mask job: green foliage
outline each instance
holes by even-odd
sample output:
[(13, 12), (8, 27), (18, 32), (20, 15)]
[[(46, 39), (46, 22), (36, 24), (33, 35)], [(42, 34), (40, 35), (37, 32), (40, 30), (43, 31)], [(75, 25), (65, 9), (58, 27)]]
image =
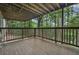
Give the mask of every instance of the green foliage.
[[(58, 10), (57, 10), (53, 12), (47, 14), (43, 16), (41, 16), (39, 17), (40, 21), (40, 27), (61, 27), (62, 25), (62, 10), (60, 9)], [(78, 22), (79, 24), (79, 14), (77, 13), (76, 15), (75, 12), (72, 11), (72, 7), (74, 6), (70, 6), (65, 8), (64, 9), (64, 26), (68, 27), (66, 26), (73, 27), (79, 27)], [(11, 27), (29, 27), (34, 28), (38, 26), (38, 19), (36, 23), (36, 19), (31, 19), (33, 20), (23, 21), (25, 22), (21, 21), (8, 21), (8, 26)]]

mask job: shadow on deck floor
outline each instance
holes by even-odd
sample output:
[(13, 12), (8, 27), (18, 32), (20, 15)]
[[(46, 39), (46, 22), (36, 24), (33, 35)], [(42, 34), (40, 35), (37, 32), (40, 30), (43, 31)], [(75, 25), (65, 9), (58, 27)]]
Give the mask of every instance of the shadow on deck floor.
[(24, 40), (11, 43), (5, 44), (7, 45), (2, 48), (0, 48), (0, 55), (78, 55), (79, 53), (79, 48), (68, 45), (62, 44), (58, 44), (52, 43), (52, 40), (51, 42), (45, 41), (39, 38), (34, 38), (36, 39), (32, 38), (28, 38), (30, 39), (24, 39)]

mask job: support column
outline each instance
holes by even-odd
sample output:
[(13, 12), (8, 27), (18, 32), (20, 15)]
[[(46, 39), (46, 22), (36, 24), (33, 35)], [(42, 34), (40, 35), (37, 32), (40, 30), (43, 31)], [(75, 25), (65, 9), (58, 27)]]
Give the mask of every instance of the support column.
[(2, 41), (2, 28), (1, 30), (2, 24), (2, 18), (0, 14), (0, 44)]
[[(60, 26), (64, 27), (64, 8), (62, 6), (62, 21), (61, 19), (62, 25)], [(62, 28), (62, 39), (61, 43), (63, 43), (63, 34), (64, 36), (63, 32), (64, 33)]]
[[(0, 33), (0, 42), (7, 40), (6, 39), (6, 29), (0, 29), (1, 30)], [(1, 10), (0, 12), (0, 27), (3, 28), (1, 27), (6, 27), (6, 22), (1, 13)]]
[[(1, 29), (0, 38), (1, 47), (5, 46), (5, 43), (2, 41), (6, 41), (6, 30), (8, 29)], [(6, 27), (6, 23), (5, 19), (0, 19), (2, 20), (2, 24), (1, 28), (5, 28)]]
[(41, 18), (39, 16), (38, 21), (38, 28), (40, 28), (40, 24)]
[[(8, 29), (2, 29), (2, 41), (6, 41), (6, 30)], [(5, 19), (1, 19), (3, 20), (3, 26), (1, 27), (5, 28), (6, 26), (6, 20)]]

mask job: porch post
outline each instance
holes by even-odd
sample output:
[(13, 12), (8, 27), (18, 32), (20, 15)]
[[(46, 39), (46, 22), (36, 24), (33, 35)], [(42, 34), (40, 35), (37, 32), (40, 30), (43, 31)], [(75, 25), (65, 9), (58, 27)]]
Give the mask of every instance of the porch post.
[(40, 22), (41, 18), (39, 16), (38, 18), (38, 28), (40, 28)]
[[(1, 42), (6, 40), (6, 29), (0, 29), (1, 30), (0, 37), (1, 38), (0, 41)], [(0, 11), (0, 19), (1, 23), (0, 21), (0, 27), (6, 27), (6, 22), (1, 13)]]
[[(0, 11), (0, 28), (2, 27), (2, 15)], [(0, 44), (2, 41), (2, 29), (0, 29), (0, 40)]]
[[(6, 30), (8, 29), (2, 29), (2, 41), (5, 41), (6, 39)], [(5, 28), (6, 26), (6, 20), (5, 19), (1, 19), (3, 20), (3, 26), (1, 27)]]
[[(62, 21), (61, 19), (62, 24), (61, 27), (65, 26), (64, 25), (64, 8), (62, 6)], [(63, 34), (64, 36), (63, 32), (63, 28), (62, 30), (62, 37), (61, 35), (62, 38), (61, 43), (63, 43)]]

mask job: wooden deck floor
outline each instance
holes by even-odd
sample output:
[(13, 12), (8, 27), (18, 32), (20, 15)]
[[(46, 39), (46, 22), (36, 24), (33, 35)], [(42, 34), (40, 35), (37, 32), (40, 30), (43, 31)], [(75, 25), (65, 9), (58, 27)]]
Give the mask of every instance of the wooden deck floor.
[(51, 42), (53, 41), (50, 42), (39, 39), (41, 38), (37, 39), (39, 38), (33, 39), (35, 38), (30, 38), (28, 39), (24, 40), (26, 39), (19, 41), (7, 44), (2, 48), (0, 48), (0, 55), (74, 55), (79, 54), (79, 48), (68, 45), (62, 44), (56, 44)]

